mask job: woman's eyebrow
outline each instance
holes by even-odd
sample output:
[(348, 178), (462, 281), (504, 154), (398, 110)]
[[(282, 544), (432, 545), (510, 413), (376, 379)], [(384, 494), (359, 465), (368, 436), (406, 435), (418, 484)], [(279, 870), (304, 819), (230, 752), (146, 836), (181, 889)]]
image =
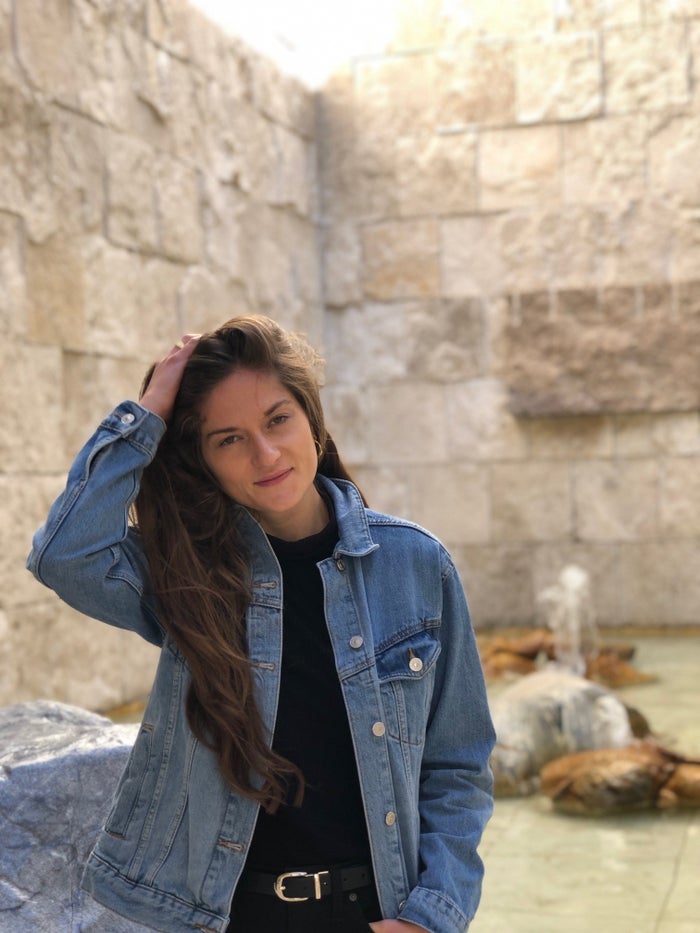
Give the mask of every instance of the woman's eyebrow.
[[(280, 407), (287, 403), (291, 402), (291, 398), (284, 398), (276, 402), (263, 412), (263, 417), (268, 417), (276, 411)], [(230, 426), (213, 430), (206, 433), (205, 438), (208, 439), (216, 435), (221, 434), (232, 433), (240, 429), (235, 426)]]

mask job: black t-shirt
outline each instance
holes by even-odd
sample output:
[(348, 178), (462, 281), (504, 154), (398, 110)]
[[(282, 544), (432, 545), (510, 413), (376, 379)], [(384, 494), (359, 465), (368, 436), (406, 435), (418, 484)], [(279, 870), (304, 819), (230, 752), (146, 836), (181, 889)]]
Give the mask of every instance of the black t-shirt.
[(287, 800), (272, 816), (261, 809), (246, 865), (254, 870), (276, 872), (299, 867), (368, 863), (370, 859), (369, 845), (350, 730), (325, 618), (323, 583), (316, 563), (331, 556), (338, 539), (334, 517), (322, 532), (299, 541), (290, 542), (269, 537), (283, 573), (283, 652), (279, 704), (273, 742), (274, 749), (301, 769), (306, 781), (304, 798), (300, 807), (292, 805), (297, 788), (294, 780), (288, 789)]

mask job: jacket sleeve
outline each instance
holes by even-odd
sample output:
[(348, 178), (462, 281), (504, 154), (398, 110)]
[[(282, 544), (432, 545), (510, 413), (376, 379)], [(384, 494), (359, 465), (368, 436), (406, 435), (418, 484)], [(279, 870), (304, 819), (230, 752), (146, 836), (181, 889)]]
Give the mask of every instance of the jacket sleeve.
[(463, 931), (467, 929), (479, 905), (484, 868), (477, 851), (484, 829), (493, 811), (493, 781), (489, 765), (489, 758), (495, 741), (481, 665), (461, 583), (451, 559), (443, 551), (441, 649), (423, 756), (419, 797), (420, 825), (419, 859), (420, 871), (418, 882), (401, 909), (399, 918), (422, 925), (427, 931)]
[(153, 644), (161, 646), (165, 635), (158, 621), (156, 601), (152, 592), (147, 564), (138, 534), (129, 524), (128, 512), (137, 495), (142, 471), (152, 460), (165, 429), (163, 420), (134, 402), (126, 401), (107, 416), (77, 456), (70, 470), (65, 489), (51, 507), (45, 524), (36, 532), (26, 566), (39, 581), (56, 592), (66, 603), (85, 614), (117, 627), (133, 630)]

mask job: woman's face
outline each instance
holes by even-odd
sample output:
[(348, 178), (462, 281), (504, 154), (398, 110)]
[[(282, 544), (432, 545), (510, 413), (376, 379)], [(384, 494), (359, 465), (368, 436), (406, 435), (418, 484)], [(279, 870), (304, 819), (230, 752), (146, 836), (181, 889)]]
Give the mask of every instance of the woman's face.
[(273, 372), (240, 369), (222, 380), (209, 395), (202, 407), (201, 445), (204, 459), (225, 492), (238, 503), (253, 511), (266, 532), (287, 540), (297, 540), (322, 530), (328, 519), (326, 509), (314, 483), (318, 463), (316, 446), (307, 416), (293, 395)]

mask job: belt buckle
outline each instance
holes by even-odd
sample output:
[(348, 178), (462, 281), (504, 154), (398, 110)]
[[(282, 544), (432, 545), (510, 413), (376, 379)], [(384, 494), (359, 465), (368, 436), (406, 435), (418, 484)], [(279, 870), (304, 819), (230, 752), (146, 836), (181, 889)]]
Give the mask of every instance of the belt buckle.
[(277, 877), (274, 883), (274, 891), (277, 897), (283, 901), (288, 902), (299, 902), (308, 901), (311, 897), (289, 897), (284, 894), (284, 883), (286, 879), (293, 877), (312, 877), (314, 880), (314, 899), (321, 899), (321, 876), (330, 874), (327, 870), (315, 873), (310, 873), (303, 871), (293, 871), (281, 874)]

